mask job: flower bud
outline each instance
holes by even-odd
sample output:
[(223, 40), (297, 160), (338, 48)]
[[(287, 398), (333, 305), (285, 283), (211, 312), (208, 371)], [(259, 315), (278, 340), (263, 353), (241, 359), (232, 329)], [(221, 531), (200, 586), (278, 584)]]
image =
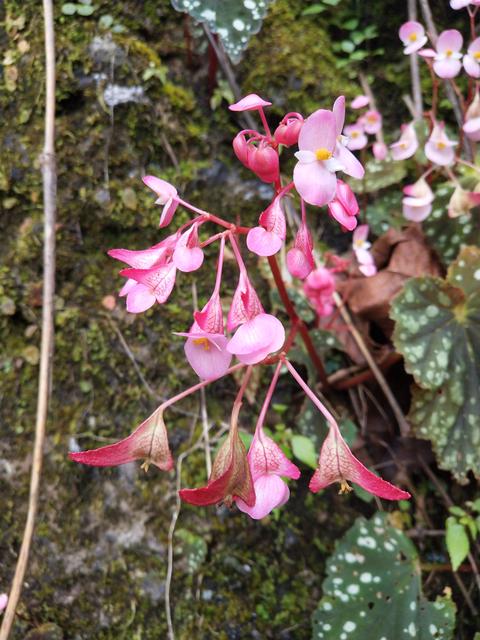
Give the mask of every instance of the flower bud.
[(263, 182), (276, 182), (279, 178), (279, 160), (277, 151), (272, 148), (264, 138), (256, 148), (252, 148), (249, 152), (248, 159), (249, 167)]
[(297, 113), (288, 113), (282, 120), (274, 133), (274, 137), (277, 142), (286, 146), (290, 146), (297, 144), (300, 131), (303, 125), (304, 120), (302, 115)]

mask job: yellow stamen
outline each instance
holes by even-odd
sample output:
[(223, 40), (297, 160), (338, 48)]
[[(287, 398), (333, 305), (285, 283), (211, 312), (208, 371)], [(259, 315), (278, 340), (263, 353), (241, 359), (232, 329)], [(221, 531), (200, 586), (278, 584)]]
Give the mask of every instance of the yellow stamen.
[(193, 340), (194, 344), (203, 346), (206, 351), (210, 350), (210, 343), (208, 339), (204, 337), (200, 338), (197, 338)]
[(342, 480), (340, 484), (340, 489), (339, 494), (346, 494), (354, 490), (353, 489), (345, 480)]
[(448, 48), (445, 52), (446, 57), (451, 57), (453, 53), (453, 50), (449, 49)]
[(329, 159), (332, 157), (332, 153), (325, 148), (320, 148), (315, 151), (315, 155), (317, 159), (317, 160), (324, 161)]
[(479, 60), (480, 58), (480, 51), (477, 51), (473, 53), (473, 57), (477, 60)]
[(441, 150), (443, 150), (446, 146), (446, 144), (444, 142), (440, 141), (436, 143), (437, 148)]
[(360, 136), (358, 135), (360, 135), (358, 131), (354, 131), (352, 133), (351, 131), (350, 137), (352, 138), (356, 138)]
[(413, 32), (408, 37), (408, 38), (411, 42), (415, 42), (417, 39), (417, 34)]

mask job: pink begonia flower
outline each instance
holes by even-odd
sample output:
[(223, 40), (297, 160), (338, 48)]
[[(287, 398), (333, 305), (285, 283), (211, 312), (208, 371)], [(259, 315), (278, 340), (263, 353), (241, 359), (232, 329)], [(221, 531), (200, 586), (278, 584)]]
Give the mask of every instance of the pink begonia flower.
[(116, 443), (87, 451), (69, 453), (69, 458), (76, 462), (92, 466), (115, 466), (141, 459), (145, 461), (146, 465), (153, 464), (162, 470), (167, 471), (173, 469), (173, 460), (170, 452), (167, 433), (161, 409), (156, 409), (146, 420), (139, 425), (135, 431), (126, 438)]
[(372, 147), (373, 154), (376, 160), (381, 161), (385, 160), (388, 154), (388, 149), (385, 143), (376, 141), (373, 145), (373, 149)]
[(468, 214), (470, 210), (476, 207), (480, 206), (480, 192), (470, 192), (463, 189), (459, 186), (457, 186), (454, 191), (450, 199), (448, 207), (448, 216), (451, 218), (456, 218), (462, 215)]
[(157, 302), (160, 304), (166, 302), (172, 291), (175, 284), (176, 272), (176, 268), (173, 261), (161, 266), (155, 266), (149, 269), (124, 269), (119, 274), (135, 281), (139, 284), (128, 291), (127, 298), (127, 311), (134, 313), (140, 313), (152, 307)]
[(450, 0), (450, 4), (451, 8), (457, 10), (463, 8), (464, 8), (470, 5), (476, 6), (480, 6), (480, 0)]
[(413, 184), (405, 186), (403, 190), (405, 196), (402, 200), (403, 214), (406, 219), (416, 222), (420, 222), (427, 218), (431, 212), (434, 196), (433, 192), (423, 177), (422, 177)]
[(204, 254), (199, 245), (198, 230), (198, 223), (194, 223), (191, 227), (180, 236), (172, 256), (172, 262), (181, 272), (191, 272), (200, 268), (204, 259)]
[(468, 75), (474, 78), (480, 78), (480, 37), (474, 40), (469, 46), (467, 52), (463, 58), (463, 64), (464, 68)]
[(412, 123), (401, 125), (401, 135), (398, 141), (390, 145), (391, 152), (393, 159), (398, 161), (407, 159), (413, 156), (417, 150), (419, 145), (416, 133)]
[(332, 421), (329, 425), (329, 433), (322, 446), (317, 468), (309, 484), (310, 490), (315, 493), (335, 482), (339, 482), (341, 486), (340, 493), (351, 491), (347, 481), (357, 484), (369, 493), (388, 500), (401, 500), (410, 498), (410, 494), (398, 488), (371, 472), (354, 456), (341, 434), (337, 424)]
[(468, 138), (473, 141), (480, 141), (480, 96), (478, 90), (477, 90), (473, 99), (465, 114), (465, 122), (463, 126), (463, 130)]
[(255, 433), (248, 452), (247, 458), (254, 485), (256, 500), (253, 506), (247, 505), (243, 499), (236, 499), (236, 504), (241, 511), (248, 514), (252, 519), (261, 519), (270, 513), (275, 508), (283, 506), (289, 498), (290, 494), (288, 486), (281, 476), (297, 479), (300, 477), (300, 471), (285, 455), (279, 446), (270, 438), (266, 435), (263, 429), (263, 424), (270, 400), (277, 382), (282, 364), (278, 364), (271, 383), (256, 425)]
[[(154, 267), (159, 267), (169, 263), (179, 237), (176, 232), (159, 243), (145, 250), (112, 249), (108, 251), (108, 255), (136, 269), (145, 270)], [(142, 297), (145, 293), (145, 286), (130, 278), (127, 281), (119, 293), (120, 297), (127, 296), (127, 308), (131, 306), (133, 300), (137, 300), (138, 297)]]
[(368, 143), (368, 139), (364, 132), (363, 126), (358, 122), (356, 124), (349, 125), (344, 128), (344, 133), (347, 137), (348, 141), (346, 145), (350, 151), (358, 150), (362, 149), (366, 147)]
[(272, 256), (280, 250), (285, 240), (286, 234), (286, 222), (284, 213), (281, 206), (281, 196), (276, 196), (272, 202), (261, 214), (259, 218), (259, 226), (252, 228), (248, 233), (246, 242), (249, 250), (258, 255), (263, 257)]
[(421, 24), (415, 21), (408, 21), (401, 26), (399, 30), (399, 36), (403, 43), (404, 47), (404, 54), (408, 55), (417, 51), (423, 47), (427, 41), (424, 28)]
[(282, 144), (288, 147), (297, 144), (300, 131), (303, 125), (304, 119), (301, 114), (294, 112), (293, 113), (289, 113), (284, 116), (274, 133), (274, 137), (277, 143)]
[(332, 111), (335, 117), (336, 125), (336, 132), (337, 140), (335, 152), (335, 156), (343, 167), (343, 172), (350, 176), (358, 179), (362, 179), (364, 175), (364, 169), (362, 165), (356, 157), (347, 147), (349, 141), (347, 136), (342, 135), (345, 118), (345, 100), (344, 96), (340, 96), (335, 100)]
[(342, 168), (342, 164), (334, 157), (337, 139), (335, 117), (332, 111), (321, 109), (315, 112), (307, 118), (300, 132), (298, 143), (299, 150), (295, 155), (298, 161), (294, 169), (293, 177), (296, 189), (305, 201), (313, 205), (322, 206), (326, 204), (334, 197), (336, 189), (336, 179), (335, 172)]
[(229, 106), (229, 110), (236, 112), (240, 112), (252, 110), (256, 110), (267, 106), (271, 106), (272, 103), (263, 99), (256, 94), (252, 93), (244, 97), (235, 103)]
[(227, 350), (231, 353), (237, 356), (238, 359), (245, 364), (256, 364), (262, 361), (269, 355), (281, 349), (285, 341), (285, 331), (283, 325), (277, 318), (270, 314), (260, 313), (240, 326), (227, 344)]
[[(436, 49), (434, 56), (433, 69), (438, 76), (444, 79), (452, 78), (458, 75), (461, 69), (462, 63), (461, 64), (462, 55), (460, 51), (463, 44), (463, 38), (459, 30), (451, 29), (442, 32), (437, 39)], [(425, 57), (432, 57), (432, 51), (428, 49), (419, 53)]]
[(1, 595), (0, 593), (0, 613), (5, 609), (6, 609), (8, 602), (8, 596), (6, 593), (2, 593)]
[(318, 267), (308, 275), (304, 283), (304, 292), (307, 298), (314, 308), (320, 317), (330, 316), (334, 308), (334, 302), (333, 295), (335, 291), (335, 280), (331, 270), (325, 267)]
[(365, 95), (360, 95), (356, 97), (355, 97), (353, 101), (351, 103), (351, 108), (356, 109), (360, 109), (368, 105), (370, 101), (369, 97)]
[(234, 501), (243, 500), (248, 506), (253, 506), (256, 500), (255, 491), (247, 458), (245, 447), (238, 433), (237, 425), (238, 413), (233, 407), (232, 419), (232, 426), (226, 439), (220, 447), (213, 463), (211, 474), (206, 485), (199, 488), (179, 490), (179, 496), (185, 502), (198, 506), (206, 506), (223, 503), (231, 507)]
[(143, 177), (142, 179), (145, 185), (155, 192), (157, 196), (156, 204), (164, 205), (159, 223), (159, 227), (165, 227), (170, 223), (178, 206), (179, 202), (177, 191), (175, 187), (169, 183), (156, 177), (148, 175)]
[(444, 129), (444, 123), (435, 123), (434, 127), (430, 136), (425, 145), (425, 153), (427, 158), (433, 163), (442, 166), (450, 165), (455, 160), (455, 154), (454, 147), (457, 146), (457, 141), (450, 140), (447, 136)]
[(374, 110), (368, 110), (363, 117), (364, 129), (366, 133), (372, 135), (377, 134), (381, 130), (382, 126), (382, 116), (378, 111)]
[(357, 225), (357, 216), (359, 212), (359, 208), (358, 203), (353, 192), (348, 184), (340, 180), (337, 180), (337, 185), (336, 196), (328, 205), (330, 215), (346, 229), (351, 232)]
[(367, 277), (373, 276), (378, 272), (372, 255), (370, 251), (371, 243), (367, 241), (369, 230), (369, 226), (365, 224), (366, 225), (361, 225), (354, 230), (352, 241), (352, 247), (355, 254), (360, 272)]
[(227, 321), (227, 330), (232, 331), (240, 325), (246, 322), (255, 316), (264, 312), (263, 308), (257, 295), (249, 280), (245, 271), (240, 270), (239, 281), (236, 288), (228, 314)]
[(313, 240), (305, 220), (303, 220), (296, 234), (293, 247), (287, 253), (286, 261), (288, 270), (291, 275), (300, 279), (305, 279), (313, 269), (315, 265), (313, 254)]

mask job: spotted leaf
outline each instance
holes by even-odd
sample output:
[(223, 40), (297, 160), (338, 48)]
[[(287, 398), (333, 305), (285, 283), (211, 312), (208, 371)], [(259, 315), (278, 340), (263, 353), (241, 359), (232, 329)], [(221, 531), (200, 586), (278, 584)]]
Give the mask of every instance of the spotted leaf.
[(260, 30), (263, 19), (272, 0), (171, 0), (173, 7), (178, 11), (189, 13), (195, 20), (206, 23), (213, 33), (218, 34), (228, 55), (234, 62), (238, 61), (250, 38)]
[(453, 638), (455, 618), (455, 605), (449, 598), (439, 597), (432, 603), (422, 595), (420, 563), (416, 549), (404, 533), (389, 524), (388, 515), (379, 513), (369, 521), (359, 517), (354, 525), (337, 544), (334, 553), (327, 562), (327, 576), (323, 583), (323, 596), (313, 617), (313, 640), (394, 640), (415, 638), (419, 640), (448, 640)]
[(451, 471), (460, 482), (466, 482), (469, 469), (480, 478), (480, 361), (478, 357), (480, 350), (480, 248), (468, 247), (461, 251), (456, 261), (450, 266), (446, 280), (428, 277), (411, 279), (393, 302), (391, 316), (396, 322), (393, 338), (396, 348), (404, 356), (406, 369), (413, 375), (418, 386), (413, 389), (413, 400), (409, 418), (417, 434), (421, 437), (431, 440), (441, 467)]

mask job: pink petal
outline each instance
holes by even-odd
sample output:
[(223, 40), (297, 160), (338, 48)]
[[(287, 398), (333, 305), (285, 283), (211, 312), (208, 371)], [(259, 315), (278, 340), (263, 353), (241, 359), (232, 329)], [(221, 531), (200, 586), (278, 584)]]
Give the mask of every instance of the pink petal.
[(476, 39), (472, 41), (468, 48), (468, 53), (472, 55), (476, 53), (480, 52), (480, 37), (477, 37)]
[(428, 40), (427, 36), (423, 35), (419, 40), (412, 43), (406, 46), (404, 50), (404, 54), (407, 55), (417, 52), (426, 44)]
[(127, 280), (120, 291), (119, 294), (120, 298), (125, 296), (138, 284), (136, 280), (131, 279), (127, 279)]
[(382, 117), (379, 112), (374, 110), (369, 110), (365, 115), (365, 131), (369, 134), (375, 134), (379, 132), (382, 126)]
[(322, 206), (328, 203), (335, 196), (336, 186), (336, 179), (335, 174), (327, 170), (319, 160), (316, 163), (306, 164), (300, 162), (295, 165), (293, 177), (296, 189), (305, 201), (313, 205)]
[(141, 178), (145, 185), (155, 192), (158, 197), (160, 204), (164, 204), (171, 199), (176, 198), (178, 192), (174, 186), (167, 182), (161, 179), (150, 175), (148, 175)]
[(239, 101), (229, 106), (229, 110), (237, 112), (246, 111), (258, 109), (261, 107), (271, 106), (272, 103), (264, 100), (256, 94), (252, 93), (239, 100)]
[(200, 378), (204, 380), (222, 377), (230, 366), (232, 355), (225, 349), (228, 341), (227, 337), (221, 334), (208, 334), (204, 331), (203, 334), (195, 334), (190, 336), (187, 340), (184, 347), (186, 356), (190, 365)]
[(441, 53), (445, 53), (450, 50), (454, 52), (458, 52), (461, 50), (463, 43), (463, 38), (461, 34), (458, 30), (454, 29), (442, 31), (437, 40), (436, 46), (437, 52)]
[(232, 331), (239, 325), (247, 321), (264, 312), (258, 296), (245, 273), (241, 272), (239, 277), (239, 281), (232, 300), (227, 319), (227, 327), (228, 331)]
[(358, 179), (362, 179), (364, 175), (365, 171), (361, 163), (360, 162), (351, 151), (344, 146), (340, 144), (337, 147), (336, 154), (335, 154), (339, 161), (343, 166), (343, 172), (350, 176)]
[(359, 269), (361, 273), (367, 277), (371, 277), (377, 273), (377, 269), (375, 265), (359, 265)]
[(249, 250), (258, 255), (264, 257), (271, 256), (277, 253), (281, 248), (283, 244), (283, 240), (276, 233), (268, 231), (262, 227), (255, 227), (250, 230), (248, 234), (246, 243)]
[(456, 59), (450, 58), (438, 61), (434, 60), (433, 66), (435, 73), (441, 78), (445, 79), (452, 78), (457, 76), (461, 69), (461, 61)]
[(314, 267), (313, 257), (310, 256), (311, 252), (306, 254), (299, 249), (294, 247), (287, 252), (287, 256), (286, 258), (288, 270), (292, 276), (303, 280), (307, 277)]
[(417, 37), (417, 39), (422, 37), (425, 32), (423, 25), (421, 23), (414, 21), (408, 21), (401, 26), (399, 30), (399, 36), (403, 43), (410, 43), (410, 36), (414, 33)]
[(452, 146), (447, 146), (442, 149), (439, 149), (436, 143), (431, 140), (428, 140), (425, 146), (425, 154), (429, 160), (435, 164), (442, 166), (446, 166), (451, 164), (454, 160), (455, 156), (455, 152)]
[(332, 153), (334, 149), (337, 137), (336, 130), (336, 118), (332, 111), (320, 109), (316, 111), (305, 120), (299, 135), (298, 145), (300, 150), (308, 150), (314, 152), (323, 147)]
[(370, 101), (369, 97), (365, 95), (358, 95), (351, 103), (351, 108), (356, 109), (360, 109), (368, 105)]
[(354, 135), (350, 135), (347, 144), (347, 148), (351, 151), (360, 150), (366, 147), (368, 143), (368, 138), (363, 132), (359, 133), (357, 129)]
[(272, 202), (260, 215), (259, 220), (259, 224), (263, 226), (267, 230), (273, 232), (283, 240), (286, 238), (286, 222), (284, 213), (280, 202), (282, 198), (276, 197)]
[(283, 346), (285, 339), (285, 331), (281, 322), (276, 318), (269, 314), (262, 313), (239, 327), (234, 335), (227, 344), (227, 350), (238, 357), (240, 361), (249, 364), (254, 364), (261, 361), (268, 355), (277, 351)]
[(204, 253), (200, 247), (195, 247), (191, 248), (178, 246), (175, 250), (172, 257), (172, 260), (175, 266), (182, 272), (192, 272), (200, 268), (203, 263), (204, 257)]
[(1, 612), (7, 607), (8, 601), (8, 595), (4, 593), (0, 594), (0, 612)]
[(464, 68), (468, 75), (474, 78), (480, 78), (480, 65), (476, 59), (472, 55), (466, 54), (463, 59), (463, 64)]
[(470, 0), (450, 0), (450, 5), (452, 9), (456, 9), (456, 10), (467, 7), (470, 3)]
[(88, 465), (101, 467), (108, 466), (115, 466), (136, 460), (143, 459), (165, 471), (172, 469), (173, 465), (173, 460), (169, 449), (167, 432), (162, 414), (157, 410), (139, 425), (135, 431), (126, 438), (114, 444), (83, 452), (69, 453), (69, 458), (76, 462)]
[(419, 55), (425, 58), (433, 58), (438, 54), (435, 50), (430, 48), (426, 48), (419, 51), (418, 52)]
[[(336, 136), (341, 135), (344, 125), (345, 117), (345, 96), (340, 96), (335, 100), (332, 111), (335, 117), (336, 127)], [(365, 97), (364, 95), (359, 97)], [(368, 97), (367, 100), (368, 103)]]
[(174, 198), (167, 201), (164, 206), (160, 217), (159, 224), (160, 229), (169, 225), (177, 208), (179, 203), (177, 199)]
[(366, 241), (368, 237), (369, 231), (369, 225), (367, 224), (362, 224), (364, 225), (359, 225), (354, 232), (352, 237), (353, 243), (357, 242), (358, 241)]
[(194, 314), (194, 318), (199, 327), (206, 332), (216, 334), (223, 334), (224, 327), (223, 318), (223, 313), (219, 294), (214, 292), (210, 299), (201, 311), (196, 311)]
[(239, 510), (247, 514), (253, 519), (258, 520), (264, 518), (274, 509), (282, 506), (288, 501), (290, 494), (287, 484), (277, 475), (271, 474), (259, 477), (254, 483), (256, 499), (254, 506), (250, 508), (242, 499), (237, 498), (236, 503)]
[(373, 149), (372, 149), (375, 159), (379, 161), (383, 161), (387, 156), (388, 152), (387, 146), (383, 143), (379, 142), (375, 142), (373, 145)]
[(135, 282), (135, 286), (130, 289), (127, 295), (126, 304), (127, 311), (130, 313), (141, 313), (152, 307), (156, 303), (156, 298), (153, 292), (146, 286)]
[(247, 456), (253, 480), (256, 481), (259, 477), (268, 473), (275, 473), (276, 475), (288, 477), (297, 480), (300, 476), (300, 469), (288, 459), (281, 449), (272, 439), (265, 435), (262, 428), (260, 426), (260, 434), (255, 434), (249, 449), (248, 456)]
[(329, 211), (330, 215), (346, 229), (349, 231), (351, 231), (356, 228), (357, 224), (357, 219), (355, 215), (351, 215), (337, 199), (335, 199), (328, 204)]
[(420, 222), (424, 220), (428, 217), (431, 212), (432, 208), (432, 204), (431, 203), (419, 206), (414, 206), (406, 204), (404, 198), (402, 208), (403, 216), (408, 220), (416, 222)]

